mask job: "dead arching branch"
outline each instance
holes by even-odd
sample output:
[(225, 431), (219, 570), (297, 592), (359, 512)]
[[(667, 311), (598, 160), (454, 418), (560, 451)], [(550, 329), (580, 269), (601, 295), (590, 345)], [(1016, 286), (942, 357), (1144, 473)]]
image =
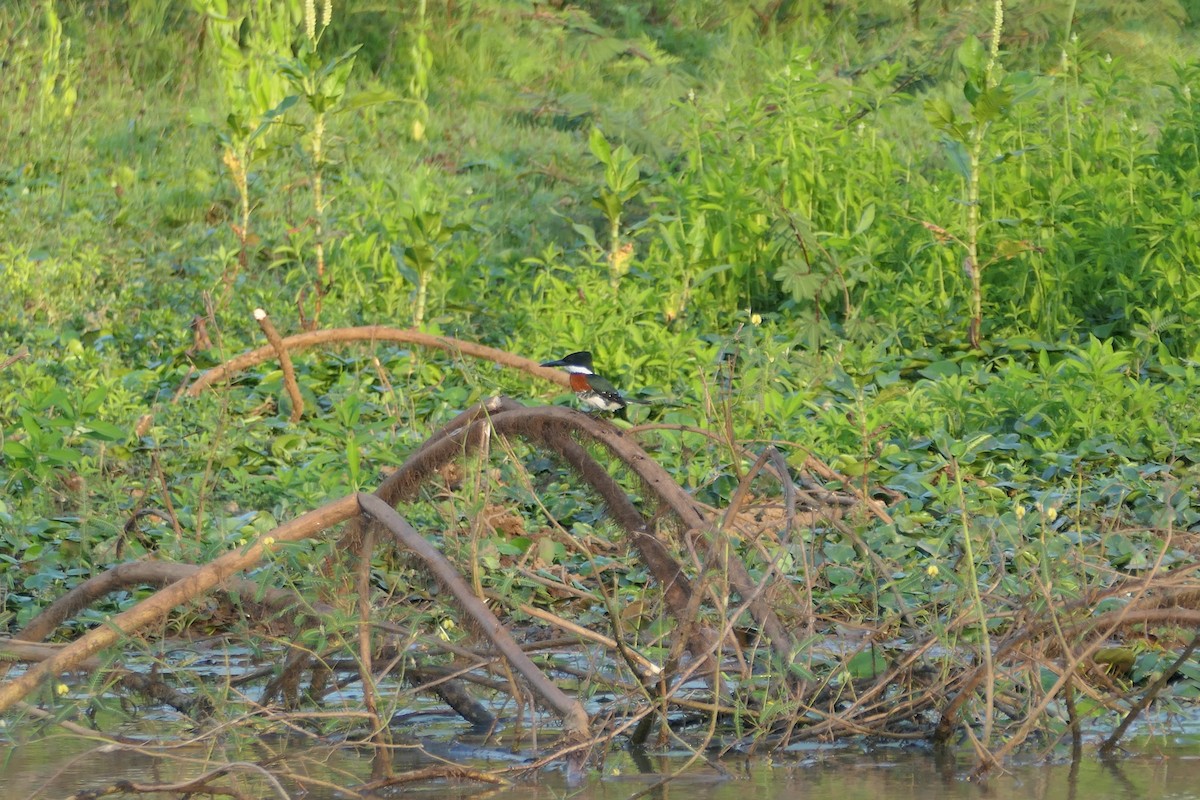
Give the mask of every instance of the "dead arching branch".
[[(576, 700), (565, 695), (525, 656), (499, 620), (477, 598), (455, 568), (391, 508), (397, 501), (410, 496), (437, 468), (469, 452), (487, 435), (513, 435), (549, 449), (574, 469), (605, 500), (613, 517), (625, 527), (633, 544), (663, 588), (671, 612), (681, 622), (681, 631), (696, 656), (707, 657), (717, 648), (711, 633), (692, 629), (685, 614), (695, 612), (690, 581), (646, 519), (636, 510), (622, 489), (576, 439), (598, 443), (635, 473), (656, 499), (670, 509), (682, 527), (709, 549), (719, 543), (718, 532), (710, 528), (687, 494), (644, 451), (609, 424), (565, 408), (527, 408), (503, 399), (479, 406), (439, 432), (380, 487), (375, 496), (363, 495), (342, 498), (266, 533), (246, 547), (224, 555), (203, 566), (141, 562), (119, 566), (80, 585), (40, 614), (20, 636), (27, 642), (44, 638), (66, 619), (107, 594), (135, 583), (161, 584), (164, 588), (58, 651), (51, 652), (21, 676), (0, 686), (0, 712), (28, 695), (45, 677), (75, 668), (103, 649), (163, 618), (174, 609), (214, 589), (241, 593), (276, 611), (289, 607), (297, 598), (283, 590), (262, 591), (255, 582), (235, 577), (237, 573), (258, 565), (270, 549), (279, 544), (317, 537), (342, 522), (351, 523), (345, 537), (352, 539), (363, 532), (361, 509), (390, 532), (401, 548), (420, 557), (429, 572), (454, 593), (457, 604), (467, 612), (476, 626), (526, 681), (539, 701), (562, 717), (569, 740), (583, 741), (588, 735), (588, 717)], [(738, 558), (725, 558), (737, 591), (744, 597), (763, 630), (783, 632), (771, 644), (791, 646), (785, 631)]]
[[(282, 338), (277, 344), (288, 353), (318, 346), (337, 344), (386, 342), (415, 345), (487, 360), (503, 366), (512, 367), (565, 387), (569, 385), (566, 374), (559, 370), (542, 367), (537, 362), (494, 348), (450, 337), (436, 336), (414, 330), (375, 325), (311, 331)], [(192, 397), (198, 396), (208, 387), (228, 380), (237, 374), (277, 356), (276, 345), (266, 345), (238, 356), (201, 374), (187, 389), (185, 395)]]
[[(475, 447), (486, 429), (501, 434), (513, 433), (554, 452), (603, 497), (612, 515), (624, 527), (665, 592), (672, 612), (688, 629), (689, 645), (697, 655), (710, 652), (713, 646), (690, 629), (688, 610), (691, 593), (680, 569), (665, 558), (665, 549), (653, 539), (646, 523), (627, 501), (613, 479), (588, 455), (568, 440), (574, 434), (601, 445), (625, 465), (674, 513), (685, 532), (697, 532), (712, 547), (719, 535), (717, 526), (706, 520), (690, 497), (657, 462), (613, 427), (567, 409), (526, 409), (502, 398), (469, 410), (433, 437), (375, 492), (393, 507), (401, 497), (410, 497), (433, 470), (456, 457), (458, 449)], [(563, 386), (570, 385), (564, 372), (539, 366), (537, 362), (496, 349), (457, 339), (384, 326), (367, 326), (307, 332), (295, 335), (237, 357), (202, 374), (186, 391), (195, 397), (206, 388), (278, 354), (320, 345), (354, 342), (396, 342), (421, 346), (484, 359), (520, 369)], [(732, 554), (721, 559), (735, 590), (750, 601), (750, 612), (780, 657), (789, 658), (795, 647), (791, 632), (781, 623), (745, 565)], [(346, 552), (359, 552), (362, 530), (352, 525), (352, 532), (343, 542)]]
[(180, 578), (141, 602), (114, 616), (104, 625), (97, 626), (49, 658), (35, 665), (18, 677), (0, 685), (0, 712), (4, 712), (36, 689), (43, 680), (74, 668), (79, 663), (116, 644), (121, 637), (128, 636), (165, 617), (175, 608), (208, 592), (236, 574), (260, 563), (269, 547), (277, 543), (298, 541), (313, 537), (328, 529), (349, 519), (358, 513), (358, 503), (352, 495), (333, 502), (282, 525), (243, 548), (228, 553), (199, 568), (191, 574)]
[[(78, 585), (43, 610), (18, 633), (13, 640), (29, 642), (43, 641), (61, 624), (75, 614), (106, 596), (115, 592), (138, 586), (166, 586), (195, 574), (201, 568), (195, 565), (154, 561), (137, 561), (118, 565)], [(261, 587), (258, 582), (247, 579), (229, 579), (222, 584), (222, 589), (232, 594), (236, 593), (242, 603), (256, 602), (275, 614), (281, 613), (296, 605), (309, 605), (319, 613), (333, 612), (332, 607), (321, 603), (308, 603), (287, 590)]]
[[(654, 497), (673, 513), (686, 535), (695, 535), (702, 549), (722, 547), (722, 563), (733, 587), (741, 597), (750, 600), (749, 611), (780, 658), (789, 658), (794, 646), (793, 637), (779, 619), (761, 588), (731, 548), (725, 548), (720, 529), (704, 517), (688, 493), (648, 454), (613, 425), (574, 410), (558, 407), (525, 407), (503, 397), (473, 407), (437, 433), (381, 484), (375, 494), (392, 506), (415, 497), (419, 487), (439, 468), (479, 447), (484, 438), (493, 434), (518, 436), (555, 453), (573, 468), (606, 502), (616, 521), (623, 526), (663, 589), (672, 612), (687, 626), (691, 590), (680, 568), (670, 561), (661, 542), (655, 542), (656, 532), (628, 502), (620, 488), (604, 470), (572, 440), (575, 436), (603, 447), (634, 474)], [(351, 522), (340, 549), (346, 552), (356, 551), (363, 530)], [(696, 638), (690, 642), (697, 657), (708, 652), (713, 644)]]

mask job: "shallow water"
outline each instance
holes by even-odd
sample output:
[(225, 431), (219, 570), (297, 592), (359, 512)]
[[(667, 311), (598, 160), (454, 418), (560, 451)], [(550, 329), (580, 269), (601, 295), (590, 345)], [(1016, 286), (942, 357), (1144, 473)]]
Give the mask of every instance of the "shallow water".
[[(463, 781), (436, 781), (385, 790), (380, 796), (420, 795), (425, 797), (554, 800), (621, 800), (638, 796), (695, 800), (780, 800), (800, 797), (806, 800), (850, 800), (884, 798), (900, 800), (950, 800), (958, 798), (1017, 800), (1200, 798), (1200, 744), (1160, 739), (1139, 743), (1139, 754), (1104, 763), (1088, 754), (1075, 763), (1017, 765), (981, 784), (964, 779), (975, 763), (968, 755), (939, 756), (923, 748), (844, 746), (816, 747), (786, 757), (728, 758), (708, 764), (703, 759), (689, 766), (687, 753), (633, 755), (624, 751), (611, 752), (601, 768), (589, 770), (583, 786), (569, 789), (561, 771), (551, 770), (504, 788)], [(0, 748), (0, 799), (60, 798), (84, 789), (99, 789), (119, 779), (143, 783), (167, 783), (193, 777), (232, 757), (209, 747), (184, 747), (150, 754), (131, 750), (99, 749), (76, 737), (53, 737), (24, 745)], [(264, 741), (237, 756), (248, 761), (276, 751), (287, 754), (275, 769), (320, 779), (334, 785), (352, 785), (369, 775), (370, 757), (363, 751)], [(348, 796), (335, 790), (280, 778), (284, 796), (250, 770), (237, 771), (240, 787), (249, 797), (285, 797), (325, 800)], [(462, 747), (435, 753), (493, 770), (522, 759), (499, 751)], [(431, 763), (416, 744), (396, 754), (397, 771)]]
[[(517, 752), (468, 732), (462, 721), (430, 696), (409, 697), (408, 712), (393, 719), (393, 732), (410, 736), (394, 749), (392, 770), (399, 772), (451, 762), (486, 771), (511, 770), (514, 786), (503, 787), (467, 781), (432, 780), (385, 789), (374, 797), (486, 798), (498, 800), (631, 800), (642, 797), (683, 800), (876, 800), (954, 800), (961, 798), (996, 800), (1200, 799), (1200, 719), (1154, 711), (1142, 715), (1125, 744), (1127, 755), (1104, 763), (1094, 756), (1095, 744), (1074, 762), (1063, 748), (1054, 764), (1027, 755), (983, 784), (966, 780), (977, 762), (970, 751), (940, 752), (921, 746), (795, 743), (784, 753), (752, 757), (694, 758), (688, 751), (636, 753), (616, 748), (590, 764), (582, 786), (568, 787), (562, 768), (546, 769), (531, 776), (519, 774), (537, 755), (536, 744)], [(351, 797), (336, 787), (353, 787), (370, 779), (372, 760), (369, 749), (315, 743), (314, 739), (268, 735), (253, 739), (226, 731), (208, 734), (201, 743), (175, 746), (115, 747), (41, 723), (24, 731), (6, 727), (0, 718), (0, 800), (63, 798), (84, 790), (100, 791), (118, 781), (161, 785), (189, 780), (230, 762), (242, 763), (222, 784), (233, 782), (244, 797), (330, 800)], [(170, 712), (150, 707), (132, 715), (100, 711), (95, 721), (104, 730), (132, 737), (186, 739), (189, 722)], [(228, 650), (214, 668), (220, 677), (258, 665), (247, 653), (235, 664)], [(362, 699), (351, 686), (327, 698), (330, 709), (343, 699), (347, 711), (360, 708)], [(1116, 718), (1100, 720), (1086, 734), (1093, 743), (1103, 739)], [(268, 762), (277, 784), (270, 783), (252, 764)], [(543, 753), (553, 742), (542, 740)]]

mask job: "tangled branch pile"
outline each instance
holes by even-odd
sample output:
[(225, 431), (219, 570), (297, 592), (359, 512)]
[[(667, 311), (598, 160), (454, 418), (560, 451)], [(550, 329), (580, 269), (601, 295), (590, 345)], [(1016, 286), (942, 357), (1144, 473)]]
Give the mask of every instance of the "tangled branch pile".
[[(982, 588), (979, 607), (916, 602), (897, 589), (898, 566), (867, 549), (857, 531), (872, 518), (887, 520), (887, 513), (868, 496), (821, 486), (837, 477), (810, 458), (812, 473), (795, 478), (774, 448), (742, 454), (750, 465), (726, 509), (704, 509), (634, 438), (606, 422), (561, 407), (526, 407), (501, 397), (469, 409), (433, 435), (372, 493), (338, 498), (200, 566), (143, 561), (119, 565), (77, 586), (0, 647), (3, 658), (32, 665), (0, 685), (0, 712), (38, 714), (25, 698), (62, 673), (106, 671), (109, 681), (203, 723), (222, 719), (215, 697), (241, 696), (241, 709), (260, 719), (318, 733), (306, 714), (335, 707), (347, 686), (357, 685), (360, 704), (351, 738), (376, 747), (374, 778), (362, 791), (415, 777), (391, 770), (397, 686), (435, 696), (478, 729), (547, 724), (538, 708), (557, 717), (559, 734), (535, 766), (564, 759), (574, 776), (611, 741), (678, 740), (697, 748), (719, 737), (725, 747), (768, 749), (806, 738), (869, 736), (949, 742), (963, 735), (975, 746), (982, 775), (1036, 733), (1082, 738), (1076, 695), (1127, 715), (1102, 746), (1112, 748), (1134, 718), (1190, 657), (1200, 619), (1196, 565), (1095, 583), (1067, 604), (1033, 575), (1034, 593), (1014, 594), (1001, 582)], [(405, 506), (436, 490), (450, 468), (510, 455), (514, 441), (559, 462), (598, 497), (638, 560), (628, 570), (644, 569), (654, 584), (631, 610), (600, 570), (593, 580), (514, 565), (513, 572), (542, 586), (544, 602), (527, 602), (479, 583), (476, 570), (441, 551), (404, 518)], [(250, 620), (248, 635), (287, 643), (282, 663), (235, 678), (224, 693), (179, 691), (173, 674), (102, 666), (97, 654), (148, 633), (171, 614), (215, 592)], [(856, 548), (882, 599), (870, 624), (819, 606), (829, 587), (820, 565), (821, 545), (832, 538)], [(330, 541), (319, 599), (241, 576), (297, 542)], [(1150, 630), (1177, 638), (1184, 653), (1132, 702), (1117, 668), (1132, 648), (1123, 644)], [(40, 644), (63, 623), (111, 594), (149, 583), (160, 590), (60, 649)], [(384, 542), (438, 583), (440, 597), (422, 604), (383, 586), (372, 570)], [(454, 617), (471, 635), (455, 643), (438, 636), (430, 617)], [(227, 774), (216, 769), (190, 791), (209, 790)], [(239, 688), (256, 681), (262, 685), (258, 699), (248, 700)], [(457, 774), (493, 781), (502, 777), (462, 769)], [(610, 629), (594, 630), (597, 607)]]

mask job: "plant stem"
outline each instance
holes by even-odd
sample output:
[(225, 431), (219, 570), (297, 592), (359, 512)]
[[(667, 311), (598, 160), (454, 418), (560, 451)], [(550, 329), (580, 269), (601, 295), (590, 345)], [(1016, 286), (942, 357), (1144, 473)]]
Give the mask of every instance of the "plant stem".
[(620, 215), (616, 214), (610, 221), (610, 230), (609, 234), (610, 248), (608, 257), (610, 272), (610, 283), (614, 292), (619, 288), (620, 276), (619, 259), (621, 258), (620, 225)]
[[(990, 122), (977, 122), (972, 131), (971, 146), (969, 152), (969, 176), (967, 190), (967, 261), (964, 267), (971, 281), (971, 316), (969, 328), (969, 340), (972, 347), (978, 349), (981, 344), (982, 312), (982, 269), (978, 256), (980, 163), (984, 141)], [(994, 0), (994, 20), (989, 51), (989, 57), (984, 74), (984, 91), (991, 89), (996, 85), (995, 69), (1000, 53), (1000, 43), (1004, 22), (1004, 0)]]
[(429, 270), (418, 272), (418, 277), (416, 307), (414, 313), (414, 326), (419, 328), (423, 324), (425, 315), (427, 299), (427, 288), (429, 281)]
[(995, 678), (992, 660), (992, 650), (987, 624), (987, 616), (982, 602), (970, 528), (966, 510), (966, 500), (959, 466), (955, 457), (950, 457), (950, 465), (953, 470), (958, 497), (964, 556), (966, 563), (966, 578), (979, 626), (980, 635), (981, 657), (987, 677), (984, 686), (985, 699), (984, 722), (982, 741), (984, 747), (988, 747), (990, 742), (994, 717), (994, 700)]
[(313, 185), (315, 220), (316, 279), (315, 284), (314, 312), (311, 324), (314, 329), (318, 327), (323, 297), (327, 289), (325, 277), (324, 226), (325, 201), (323, 194), (323, 135), (325, 127), (325, 114), (323, 112), (315, 114), (312, 138), (313, 158)]
[[(223, 155), (223, 161), (228, 170), (239, 196), (240, 210), (240, 226), (235, 230), (239, 243), (238, 267), (245, 269), (248, 263), (247, 246), (249, 231), (250, 206), (246, 165), (250, 156), (248, 145), (244, 147), (244, 151), (240, 154), (234, 144), (226, 146)], [(224, 291), (227, 296), (236, 275), (236, 271), (232, 272), (227, 269), (224, 276)]]
[(988, 123), (977, 123), (972, 132), (972, 145), (969, 151), (969, 176), (967, 188), (967, 228), (966, 235), (967, 257), (964, 267), (971, 282), (971, 313), (969, 331), (969, 340), (972, 348), (979, 349), (981, 344), (982, 310), (982, 272), (978, 256), (980, 163), (984, 137)]

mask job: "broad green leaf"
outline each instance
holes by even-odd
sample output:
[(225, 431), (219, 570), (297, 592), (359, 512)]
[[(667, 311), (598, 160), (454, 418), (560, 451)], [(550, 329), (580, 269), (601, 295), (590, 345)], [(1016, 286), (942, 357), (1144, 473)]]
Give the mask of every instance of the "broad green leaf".
[(948, 376), (961, 374), (961, 368), (956, 362), (949, 360), (938, 360), (919, 370), (919, 374), (932, 380), (943, 378)]
[(963, 86), (963, 95), (970, 104), (974, 105), (979, 97), (981, 93), (979, 86), (974, 80), (966, 80)]
[(545, 564), (559, 563), (566, 554), (565, 547), (560, 543), (549, 537), (541, 537), (537, 543), (537, 556), (540, 561)]
[(288, 111), (299, 99), (299, 95), (290, 95), (282, 100), (273, 108), (268, 111), (262, 116), (260, 124), (246, 138), (247, 143), (253, 142), (274, 124), (275, 120)]
[(1001, 118), (1007, 113), (1012, 101), (1012, 91), (1006, 86), (996, 86), (988, 89), (981, 93), (972, 104), (972, 116), (979, 125), (989, 123)]
[(2, 452), (5, 456), (18, 462), (33, 462), (35, 458), (32, 450), (22, 442), (12, 440), (4, 441)]
[(49, 449), (41, 453), (42, 457), (49, 463), (59, 465), (66, 465), (75, 463), (81, 460), (83, 456), (79, 451), (68, 448), (59, 447)]
[(846, 669), (854, 679), (859, 680), (874, 678), (887, 669), (887, 660), (878, 648), (870, 647), (852, 656), (845, 664)]
[(706, 269), (693, 279), (693, 286), (699, 286), (713, 277), (718, 274), (728, 271), (733, 266), (730, 264), (720, 264)]
[(80, 405), (79, 412), (81, 416), (89, 416), (95, 414), (102, 404), (108, 393), (107, 387), (101, 386), (97, 386), (89, 391)]
[(128, 438), (129, 433), (127, 429), (99, 420), (92, 420), (86, 424), (83, 435), (87, 438), (110, 442), (123, 441)]
[(592, 153), (599, 161), (606, 165), (612, 163), (612, 151), (611, 146), (600, 129), (595, 127), (591, 131), (589, 141), (589, 145)]
[(972, 77), (981, 76), (986, 68), (988, 55), (980, 40), (972, 35), (968, 35), (959, 47), (956, 53), (956, 57), (959, 63)]
[(340, 114), (382, 104), (401, 102), (404, 98), (399, 93), (386, 90), (356, 92), (348, 98), (334, 110), (333, 114)]
[(855, 236), (865, 233), (871, 226), (874, 221), (876, 213), (876, 205), (870, 202), (863, 210), (854, 232)]
[(825, 578), (832, 584), (836, 586), (856, 585), (859, 581), (859, 576), (857, 571), (853, 568), (841, 566), (831, 566), (824, 570)]
[(924, 105), (924, 110), (927, 121), (932, 125), (940, 130), (948, 132), (958, 124), (956, 113), (947, 99), (938, 97), (927, 100)]
[(595, 249), (601, 249), (599, 244), (596, 238), (595, 231), (589, 226), (573, 222), (572, 227), (584, 240), (586, 244)]
[(44, 430), (41, 420), (25, 409), (20, 410), (21, 425), (32, 440), (36, 440), (43, 434)]

